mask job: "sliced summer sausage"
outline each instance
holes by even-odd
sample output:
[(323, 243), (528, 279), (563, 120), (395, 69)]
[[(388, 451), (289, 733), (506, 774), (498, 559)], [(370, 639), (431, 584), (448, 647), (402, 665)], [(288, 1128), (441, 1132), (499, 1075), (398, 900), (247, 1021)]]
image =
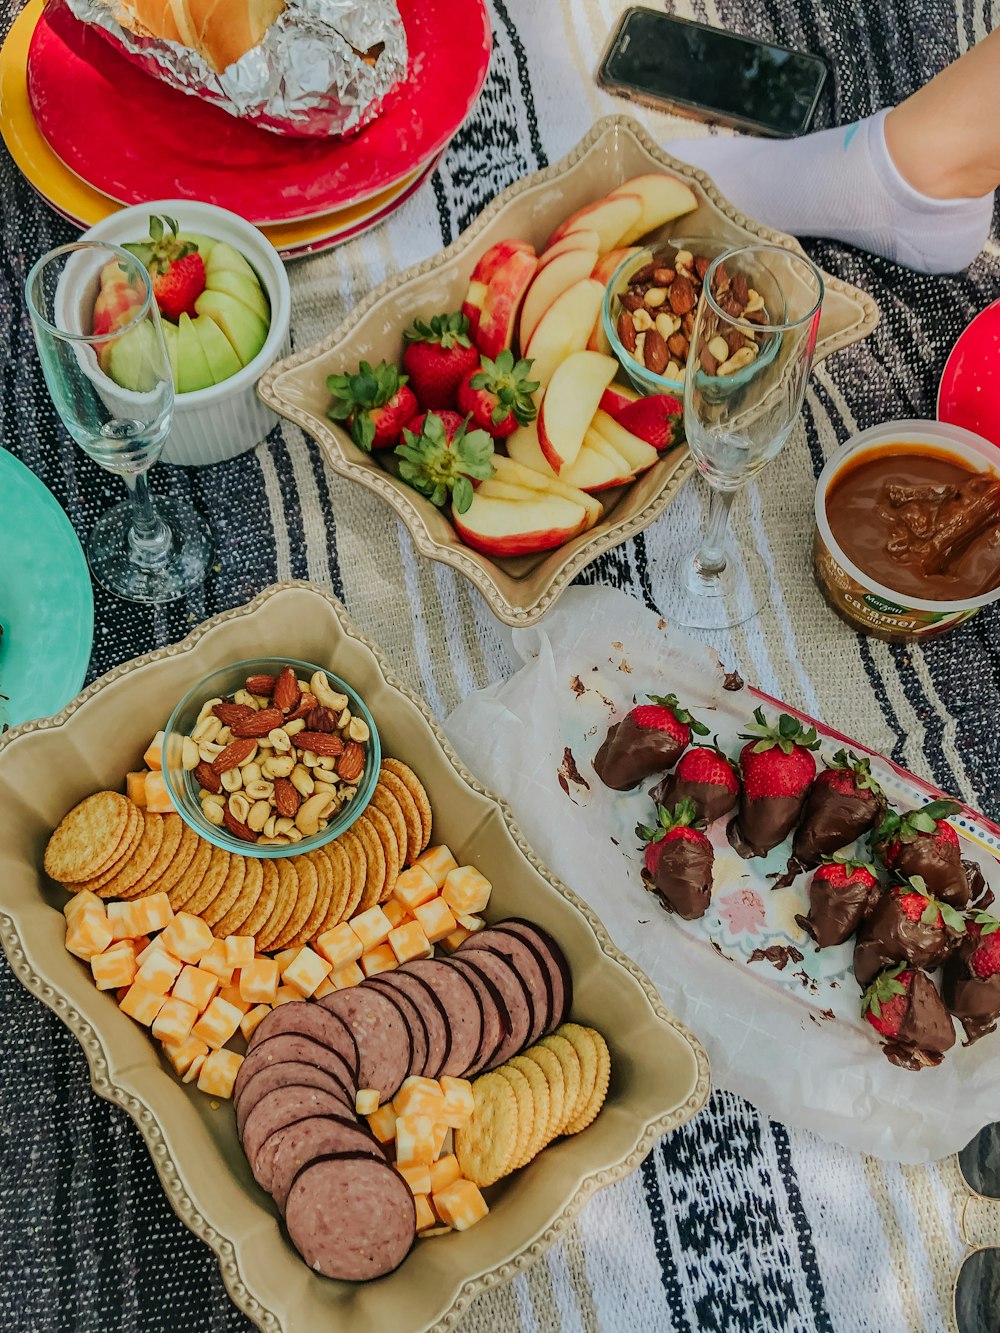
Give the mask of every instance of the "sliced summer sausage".
[(516, 969), (505, 957), (487, 950), (463, 952), (461, 956), (465, 966), (473, 968), (492, 980), (502, 996), (510, 1017), (511, 1030), (487, 1062), (484, 1068), (493, 1069), (524, 1049), (535, 1022), (530, 992)]
[(255, 1030), (248, 1045), (248, 1052), (275, 1035), (286, 1033), (302, 1035), (320, 1042), (341, 1055), (356, 1079), (360, 1062), (358, 1049), (351, 1032), (340, 1019), (315, 1003), (304, 1001), (294, 1001), (282, 1005), (268, 1013)]
[(446, 1013), (440, 1001), (428, 985), (414, 975), (397, 969), (380, 975), (377, 979), (388, 993), (405, 994), (422, 1016), (426, 1029), (428, 1041), (426, 1060), (423, 1069), (412, 1068), (411, 1072), (430, 1078), (438, 1078), (450, 1053), (451, 1036)]
[(302, 1119), (321, 1114), (344, 1115), (345, 1107), (339, 1098), (321, 1089), (309, 1087), (290, 1086), (274, 1090), (261, 1099), (249, 1114), (244, 1125), (243, 1148), (252, 1171), (263, 1188), (270, 1190), (270, 1179), (266, 1172), (261, 1173), (261, 1149), (270, 1135)]
[(549, 968), (553, 993), (553, 1028), (558, 1027), (568, 1019), (572, 1004), (573, 991), (571, 970), (561, 946), (548, 932), (534, 923), (522, 918), (508, 918), (497, 924), (496, 929), (515, 934), (534, 944)]
[(465, 975), (444, 961), (433, 959), (421, 959), (403, 964), (399, 971), (412, 974), (427, 982), (445, 1009), (451, 1034), (451, 1050), (440, 1074), (455, 1077), (464, 1076), (472, 1064), (482, 1040), (484, 1019), (478, 992)]
[(402, 1011), (410, 1033), (412, 1045), (412, 1055), (409, 1075), (422, 1074), (427, 1064), (428, 1050), (428, 1034), (426, 1024), (421, 1012), (406, 993), (398, 987), (394, 988), (385, 984), (384, 975), (378, 975), (366, 980), (363, 984), (378, 990), (384, 989)]
[(352, 1101), (357, 1085), (342, 1056), (322, 1044), (295, 1033), (281, 1033), (262, 1043), (249, 1052), (240, 1067), (234, 1085), (234, 1100), (238, 1103), (249, 1080), (262, 1069), (291, 1060), (314, 1065), (328, 1073), (338, 1081)]
[(530, 991), (534, 1016), (534, 1022), (528, 1036), (529, 1044), (535, 1042), (552, 1029), (553, 997), (551, 977), (547, 964), (538, 951), (534, 943), (511, 932), (506, 932), (500, 927), (480, 931), (461, 946), (459, 952), (464, 953), (486, 950), (499, 954), (510, 963)]
[(385, 991), (359, 985), (324, 996), (319, 1002), (343, 1020), (351, 1030), (360, 1052), (359, 1088), (377, 1089), (381, 1103), (390, 1100), (408, 1074), (412, 1060), (412, 1039), (401, 1009)]
[(511, 1018), (502, 994), (491, 978), (476, 969), (457, 953), (447, 960), (448, 964), (468, 978), (476, 990), (480, 1000), (484, 1019), (483, 1034), (480, 1045), (467, 1072), (467, 1077), (472, 1077), (483, 1069), (492, 1058), (512, 1029)]
[(271, 1192), (279, 1208), (284, 1211), (289, 1190), (295, 1177), (305, 1164), (320, 1156), (344, 1153), (358, 1153), (372, 1156), (383, 1162), (387, 1161), (385, 1152), (368, 1130), (358, 1123), (327, 1116), (310, 1118), (298, 1122), (271, 1136), (266, 1142), (264, 1151), (270, 1153)]
[(237, 1128), (241, 1138), (245, 1122), (251, 1110), (268, 1093), (280, 1087), (292, 1085), (318, 1087), (343, 1100), (346, 1112), (353, 1116), (355, 1108), (349, 1093), (334, 1076), (317, 1066), (299, 1061), (284, 1061), (261, 1069), (246, 1082), (236, 1105)]

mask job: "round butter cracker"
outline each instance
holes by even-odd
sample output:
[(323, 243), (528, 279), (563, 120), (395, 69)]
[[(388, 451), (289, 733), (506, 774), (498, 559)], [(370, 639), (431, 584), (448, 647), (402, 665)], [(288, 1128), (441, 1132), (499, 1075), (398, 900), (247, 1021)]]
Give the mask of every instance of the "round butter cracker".
[(455, 1131), (455, 1151), (463, 1176), (482, 1188), (492, 1184), (512, 1171), (518, 1132), (518, 1109), (516, 1095), (510, 1083), (495, 1071), (479, 1077), (473, 1084), (474, 1110), (463, 1127)]
[(44, 869), (52, 879), (67, 884), (73, 884), (93, 877), (114, 857), (136, 808), (128, 798), (117, 792), (107, 791), (93, 794), (82, 801), (64, 816), (50, 837), (44, 855)]
[(419, 813), (422, 831), (418, 852), (423, 851), (428, 845), (431, 839), (433, 815), (429, 798), (423, 784), (410, 767), (395, 758), (383, 758), (382, 768), (393, 774), (401, 780), (409, 792)]
[(610, 1052), (602, 1035), (593, 1029), (587, 1029), (594, 1043), (597, 1053), (597, 1066), (595, 1084), (587, 1103), (574, 1119), (567, 1124), (565, 1132), (569, 1134), (575, 1134), (588, 1127), (598, 1115), (605, 1101), (609, 1085), (611, 1068)]

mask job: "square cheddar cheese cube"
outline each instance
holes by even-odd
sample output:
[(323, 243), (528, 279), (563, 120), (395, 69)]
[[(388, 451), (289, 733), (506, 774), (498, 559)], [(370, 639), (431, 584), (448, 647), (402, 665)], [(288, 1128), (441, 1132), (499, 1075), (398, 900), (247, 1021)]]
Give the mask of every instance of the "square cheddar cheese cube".
[(225, 1045), (238, 1029), (243, 1015), (239, 1009), (217, 996), (210, 1004), (192, 1030), (192, 1035), (206, 1042), (211, 1049), (218, 1049)]
[(492, 889), (490, 882), (473, 866), (463, 866), (449, 872), (441, 892), (442, 896), (456, 915), (480, 912), (487, 906)]
[(276, 960), (259, 956), (251, 963), (241, 969), (239, 985), (240, 993), (244, 1000), (254, 1003), (274, 1004), (279, 982), (279, 968)]
[(416, 1229), (418, 1233), (437, 1224), (437, 1219), (431, 1206), (429, 1198), (425, 1195), (417, 1195), (414, 1199), (416, 1218)]
[(208, 951), (201, 957), (198, 966), (203, 969), (210, 972), (217, 977), (222, 985), (227, 985), (231, 982), (235, 969), (228, 961), (224, 940), (214, 940)]
[(331, 970), (331, 964), (310, 948), (302, 947), (295, 959), (285, 970), (282, 978), (285, 983), (293, 986), (307, 997), (313, 995), (319, 984), (324, 980)]
[(165, 736), (165, 732), (161, 730), (156, 732), (143, 756), (143, 761), (150, 770), (162, 770), (162, 748)]
[(444, 1095), (437, 1080), (415, 1075), (411, 1075), (404, 1080), (393, 1100), (393, 1107), (397, 1115), (425, 1115), (437, 1120), (444, 1103)]
[(283, 985), (278, 987), (273, 1003), (273, 1007), (278, 1008), (280, 1005), (292, 1002), (302, 1002), (304, 998), (296, 987)]
[(431, 1180), (431, 1193), (435, 1194), (443, 1190), (454, 1181), (460, 1178), (461, 1172), (457, 1157), (454, 1152), (440, 1158), (429, 1167), (429, 1172)]
[(256, 955), (255, 940), (254, 936), (246, 936), (228, 935), (224, 941), (227, 961), (234, 970), (243, 968), (253, 962)]
[(258, 1004), (246, 1012), (240, 1022), (240, 1029), (244, 1037), (248, 1042), (261, 1021), (271, 1012), (270, 1006), (263, 1004)]
[(298, 955), (300, 951), (299, 947), (284, 949), (274, 955), (274, 960), (278, 965), (279, 975), (283, 976), (286, 969), (295, 959)]
[(434, 1121), (430, 1116), (418, 1115), (405, 1115), (396, 1117), (396, 1161), (398, 1166), (429, 1165), (435, 1160), (434, 1143)]
[(148, 775), (146, 770), (126, 773), (126, 794), (129, 800), (141, 809), (145, 808), (146, 802), (145, 783)]
[(433, 947), (418, 921), (411, 921), (392, 930), (388, 938), (388, 943), (396, 959), (400, 963), (420, 958), (430, 958), (433, 954)]
[(198, 1076), (197, 1086), (200, 1091), (215, 1097), (226, 1099), (231, 1097), (236, 1077), (244, 1057), (235, 1051), (212, 1050), (206, 1057)]
[(165, 996), (148, 990), (134, 982), (119, 1003), (121, 1010), (136, 1021), (147, 1027), (151, 1025), (165, 1002)]
[(204, 1059), (208, 1052), (207, 1044), (190, 1036), (179, 1043), (163, 1042), (164, 1050), (167, 1057), (178, 1076), (183, 1076), (197, 1058)]
[(172, 989), (172, 995), (194, 1005), (200, 1013), (207, 1008), (219, 988), (219, 979), (212, 973), (191, 965), (185, 965)]
[(434, 1157), (435, 1160), (439, 1159), (444, 1149), (446, 1142), (451, 1131), (450, 1127), (442, 1121), (435, 1121), (433, 1135)]
[(143, 929), (136, 910), (138, 906), (138, 902), (110, 902), (107, 908), (107, 917), (112, 928), (113, 940), (133, 940), (146, 933)]
[(107, 916), (104, 902), (95, 892), (84, 890), (72, 894), (67, 900), (63, 908), (63, 912), (68, 922), (72, 921), (80, 912), (89, 910), (97, 913), (101, 916)]
[(352, 962), (344, 967), (330, 973), (327, 980), (334, 990), (342, 990), (360, 984), (364, 979), (364, 974), (358, 964)]
[(371, 977), (383, 972), (394, 969), (398, 964), (397, 957), (389, 943), (384, 943), (363, 955), (360, 963), (361, 969), (365, 977)]
[(314, 942), (315, 950), (329, 962), (334, 970), (338, 970), (359, 959), (364, 951), (361, 940), (348, 922), (343, 922), (321, 934)]
[(68, 920), (65, 941), (65, 946), (69, 952), (86, 961), (102, 953), (112, 945), (112, 928), (103, 910), (99, 913), (89, 909), (80, 911), (72, 918)]
[(396, 1117), (391, 1103), (387, 1102), (372, 1113), (366, 1115), (366, 1120), (373, 1135), (380, 1143), (387, 1143), (392, 1141), (396, 1134)]
[(453, 870), (458, 868), (458, 863), (448, 847), (444, 844), (428, 848), (416, 858), (414, 864), (427, 872), (433, 880), (438, 890), (442, 888), (449, 873)]
[(319, 984), (313, 994), (312, 999), (318, 1000), (329, 994), (334, 993), (338, 988), (332, 984), (329, 976), (326, 976)]
[(379, 1093), (377, 1089), (365, 1089), (357, 1090), (355, 1100), (356, 1114), (367, 1116), (375, 1113), (379, 1106)]
[(141, 928), (140, 934), (148, 935), (165, 929), (175, 917), (167, 893), (159, 892), (133, 901), (134, 916)]
[(442, 1222), (458, 1231), (466, 1230), (486, 1216), (489, 1210), (484, 1198), (476, 1185), (471, 1181), (460, 1177), (440, 1191), (432, 1195), (433, 1206)]
[(240, 1013), (244, 1015), (253, 1007), (251, 1003), (243, 998), (239, 989), (238, 985), (231, 984), (221, 987), (218, 993), (220, 997), (236, 1007), (240, 1009)]
[(382, 907), (383, 912), (392, 925), (393, 929), (412, 919), (411, 915), (405, 905), (391, 897)]
[(439, 942), (444, 949), (449, 952), (455, 952), (463, 942), (471, 936), (472, 932), (460, 926), (456, 926), (454, 930), (447, 935)]
[(392, 928), (391, 924), (379, 906), (375, 906), (351, 918), (350, 927), (361, 941), (363, 952), (368, 953), (385, 942)]
[(443, 1076), (438, 1082), (443, 1095), (443, 1102), (437, 1117), (451, 1128), (461, 1128), (473, 1113), (475, 1103), (472, 1085), (469, 1080), (447, 1076)]
[(152, 771), (146, 774), (146, 780), (144, 785), (145, 807), (150, 813), (159, 813), (164, 814), (174, 812), (175, 808), (162, 772)]
[(395, 1168), (409, 1187), (413, 1195), (429, 1195), (431, 1187), (429, 1166), (422, 1164), (407, 1166), (400, 1166), (397, 1161)]
[(159, 937), (163, 947), (186, 963), (195, 964), (209, 951), (215, 941), (210, 928), (201, 918), (185, 912), (179, 912)]
[(104, 990), (117, 989), (123, 986), (131, 986), (136, 979), (137, 970), (135, 950), (131, 940), (120, 940), (101, 953), (89, 959), (97, 989)]
[(161, 948), (151, 952), (145, 951), (145, 960), (139, 967), (135, 979), (148, 989), (166, 995), (174, 985), (184, 965)]
[(413, 914), (428, 940), (433, 943), (445, 938), (456, 928), (456, 920), (447, 902), (441, 897), (436, 897), (414, 909)]
[(466, 930), (471, 934), (473, 934), (484, 928), (485, 923), (483, 918), (477, 915), (458, 912), (456, 914), (456, 920), (459, 927)]
[(194, 1006), (184, 1001), (172, 997), (166, 999), (154, 1020), (151, 1029), (153, 1036), (166, 1044), (181, 1045), (190, 1035), (193, 1027), (198, 1018), (198, 1012)]
[(191, 1062), (182, 1077), (182, 1082), (186, 1084), (190, 1083), (198, 1078), (207, 1058), (206, 1054), (198, 1054)]
[(417, 906), (428, 901), (438, 894), (438, 886), (427, 870), (418, 865), (414, 865), (400, 874), (397, 879), (392, 896), (411, 912)]

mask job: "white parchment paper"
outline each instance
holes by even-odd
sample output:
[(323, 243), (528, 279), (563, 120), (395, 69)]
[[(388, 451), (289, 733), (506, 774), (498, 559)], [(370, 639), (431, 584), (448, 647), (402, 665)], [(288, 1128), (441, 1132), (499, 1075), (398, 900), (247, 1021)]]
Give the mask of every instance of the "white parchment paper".
[[(686, 923), (665, 912), (641, 882), (642, 860), (634, 825), (652, 822), (651, 780), (634, 793), (614, 793), (598, 781), (591, 762), (609, 727), (647, 694), (673, 693), (717, 734), (724, 751), (736, 755), (739, 733), (760, 701), (748, 690), (723, 690), (723, 670), (712, 651), (669, 627), (631, 598), (610, 588), (569, 589), (540, 626), (512, 633), (514, 654), (523, 664), (509, 680), (471, 695), (452, 714), (445, 729), (468, 767), (511, 804), (523, 831), (541, 858), (593, 906), (616, 943), (648, 973), (666, 1003), (704, 1041), (717, 1085), (746, 1097), (766, 1113), (851, 1148), (901, 1162), (924, 1163), (958, 1150), (985, 1124), (1000, 1118), (1000, 1032), (966, 1048), (958, 1041), (939, 1067), (911, 1073), (886, 1061), (876, 1035), (860, 1017), (860, 990), (851, 970), (852, 944), (819, 952), (793, 919), (807, 910), (807, 876), (776, 892), (767, 877), (786, 867), (789, 843), (760, 860), (744, 862), (728, 847), (723, 820), (711, 829), (716, 852), (714, 902), (702, 922)], [(964, 854), (979, 862), (995, 891), (1000, 889), (995, 839), (972, 819), (957, 818)], [(897, 809), (922, 805), (927, 795), (876, 759), (872, 767)], [(752, 953), (775, 944), (796, 950), (781, 968)], [(843, 743), (830, 737), (820, 753), (832, 754)]]

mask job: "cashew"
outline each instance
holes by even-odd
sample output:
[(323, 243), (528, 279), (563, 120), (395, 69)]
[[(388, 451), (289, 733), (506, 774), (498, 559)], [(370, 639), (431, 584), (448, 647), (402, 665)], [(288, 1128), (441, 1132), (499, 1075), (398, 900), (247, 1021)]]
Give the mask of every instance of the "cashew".
[(275, 834), (287, 834), (288, 830), (294, 826), (294, 821), (287, 817), (278, 817), (275, 821)]
[(348, 737), (358, 743), (363, 744), (369, 740), (370, 736), (370, 730), (366, 722), (361, 717), (353, 717), (348, 725)]
[(310, 692), (316, 697), (319, 704), (339, 713), (348, 703), (347, 696), (334, 692), (327, 676), (322, 670), (317, 670), (311, 678), (309, 685)]
[(338, 718), (337, 725), (339, 731), (347, 727), (352, 717), (352, 715), (349, 708), (345, 707)]
[(720, 363), (724, 362), (729, 359), (729, 350), (725, 339), (720, 335), (716, 335), (708, 342), (708, 350), (713, 357)]
[(290, 780), (294, 788), (304, 797), (312, 796), (314, 789), (313, 777), (305, 766), (298, 764), (293, 770), (290, 776)]
[(752, 288), (748, 290), (748, 300), (743, 312), (744, 315), (755, 312), (764, 308), (764, 300), (760, 293)]
[(267, 799), (259, 799), (250, 809), (245, 822), (252, 831), (260, 833), (271, 816), (271, 807)]
[(303, 836), (310, 836), (316, 834), (319, 830), (321, 823), (326, 821), (332, 809), (332, 802), (330, 797), (321, 793), (312, 795), (301, 805), (296, 815), (295, 822), (296, 827)]
[(220, 779), (223, 789), (228, 792), (232, 792), (239, 791), (243, 785), (243, 781), (242, 774), (239, 768), (234, 768), (228, 770), (222, 774)]
[(737, 350), (729, 359), (719, 366), (716, 372), (718, 376), (729, 376), (751, 364), (755, 358), (755, 352), (746, 346)]
[(287, 831), (286, 838), (293, 843), (301, 841), (303, 836), (297, 829), (293, 827)]
[(268, 839), (274, 838), (276, 831), (276, 827), (277, 817), (272, 814), (266, 821), (263, 827), (263, 832)]
[(317, 758), (314, 768), (314, 775), (316, 771), (331, 773), (336, 771), (336, 766), (337, 760), (330, 756), (321, 756)]
[(184, 736), (182, 742), (182, 768), (186, 771), (193, 771), (198, 765), (200, 761), (200, 757), (197, 744), (190, 736)]
[(319, 757), (311, 750), (301, 751), (299, 758), (301, 763), (310, 768), (315, 767), (319, 761)]
[(309, 682), (301, 679), (297, 679), (297, 684), (300, 692), (306, 692), (310, 690), (310, 686)]
[(641, 308), (632, 313), (633, 325), (637, 333), (647, 331), (654, 327), (654, 320), (647, 310)]

